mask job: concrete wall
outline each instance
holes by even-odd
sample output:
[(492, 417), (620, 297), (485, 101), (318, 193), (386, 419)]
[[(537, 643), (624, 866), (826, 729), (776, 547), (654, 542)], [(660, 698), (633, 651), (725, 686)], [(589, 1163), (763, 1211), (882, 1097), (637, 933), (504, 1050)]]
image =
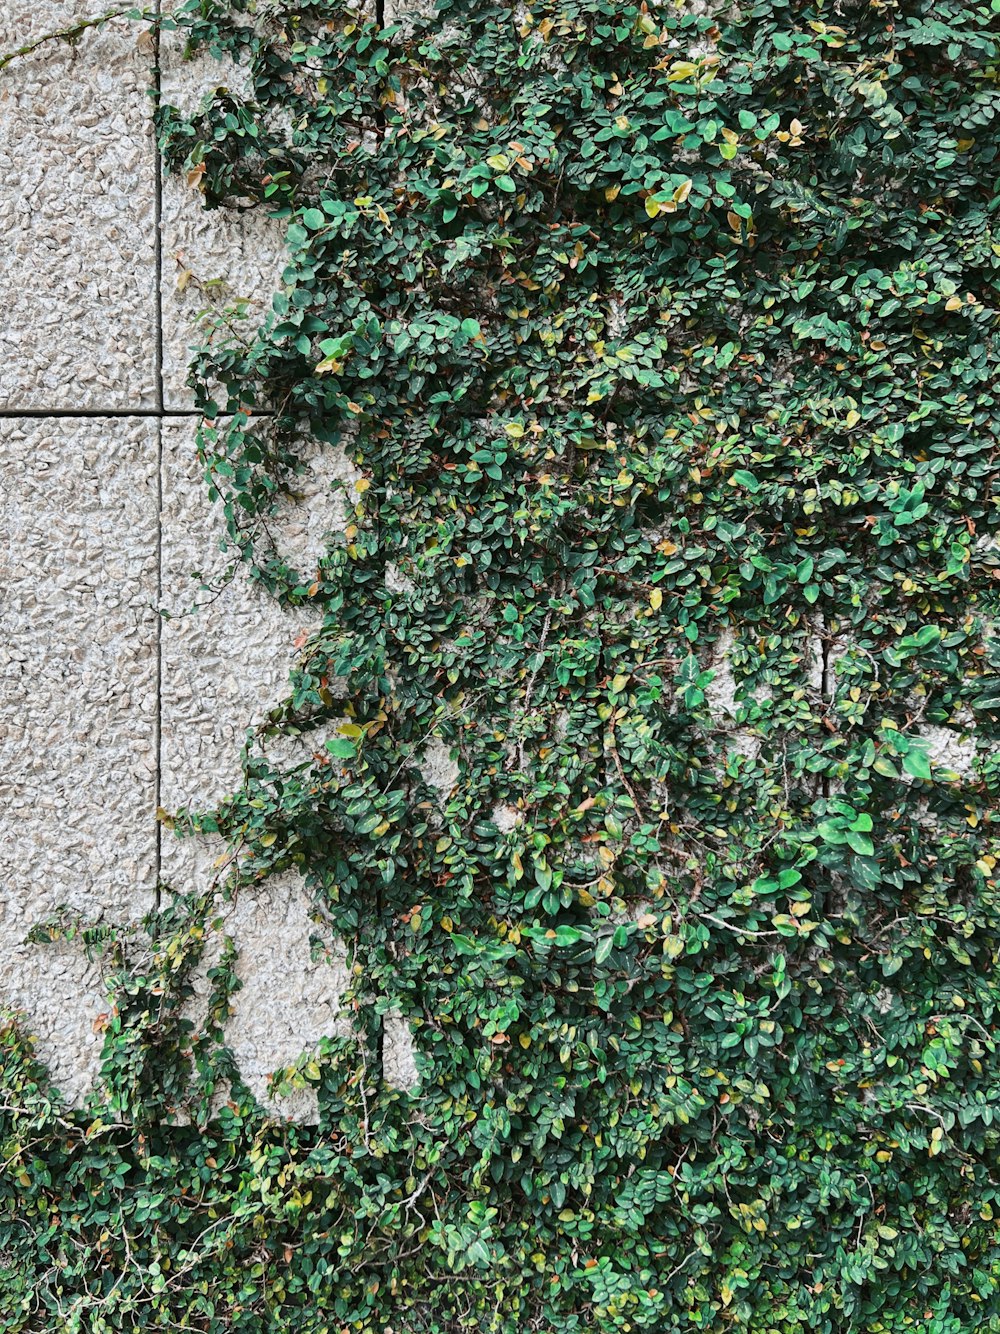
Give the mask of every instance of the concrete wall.
[[(192, 571), (219, 568), (219, 519), (207, 507), (194, 450), (195, 414), (183, 381), (197, 312), (215, 300), (252, 297), (263, 312), (283, 266), (281, 233), (265, 220), (206, 212), (185, 182), (163, 178), (150, 121), (148, 48), (137, 25), (121, 21), (88, 35), (75, 47), (49, 45), (0, 74), (0, 742), (0, 1004), (19, 1008), (62, 1089), (77, 1102), (91, 1085), (100, 1057), (100, 1015), (107, 1008), (99, 968), (77, 944), (28, 945), (28, 928), (64, 904), (92, 919), (137, 921), (155, 902), (160, 877), (183, 889), (206, 883), (221, 848), (181, 843), (159, 828), (154, 811), (222, 797), (238, 777), (244, 727), (281, 696), (301, 618), (283, 612), (238, 577), (204, 612), (164, 622), (156, 610), (181, 611), (197, 599)], [(228, 1033), (245, 1077), (263, 1095), (269, 1073), (332, 1030), (345, 974), (341, 951), (318, 963), (311, 960), (308, 906), (300, 883), (286, 877), (234, 908), (227, 924), (240, 948), (243, 980)], [(0, 53), (101, 9), (90, 0), (9, 0), (0, 9)], [(329, 476), (345, 474), (344, 460), (317, 457), (310, 502), (285, 524), (286, 537), (305, 554), (330, 521)], [(213, 61), (184, 65), (169, 44), (163, 52), (163, 86), (172, 98), (190, 103), (227, 76)], [(415, 1078), (406, 1032), (397, 1031), (388, 1063), (405, 1083)]]
[[(220, 848), (161, 838), (155, 808), (209, 804), (235, 783), (244, 728), (281, 695), (301, 617), (284, 613), (238, 578), (200, 614), (163, 622), (156, 610), (183, 611), (198, 593), (191, 571), (220, 569), (218, 517), (205, 506), (194, 450), (195, 413), (183, 381), (196, 313), (214, 300), (247, 297), (263, 312), (283, 266), (280, 231), (259, 216), (207, 213), (184, 181), (163, 178), (150, 123), (149, 57), (140, 28), (123, 20), (86, 36), (76, 47), (48, 45), (0, 74), (0, 1004), (19, 1007), (62, 1088), (79, 1100), (92, 1082), (100, 1053), (99, 1016), (106, 1007), (98, 966), (73, 945), (27, 945), (28, 928), (64, 903), (92, 918), (137, 920), (154, 902), (160, 877), (185, 890), (210, 881)], [(227, 924), (240, 946), (243, 978), (228, 1033), (246, 1078), (263, 1095), (269, 1074), (334, 1027), (343, 956), (312, 962), (308, 906), (300, 884), (286, 877), (234, 909)], [(280, 523), (282, 540), (306, 560), (335, 517), (326, 482), (350, 474), (344, 458), (317, 453), (304, 504)], [(100, 9), (93, 0), (6, 0), (0, 9), (0, 53)], [(734, 750), (753, 756), (758, 740), (742, 727), (729, 638), (718, 645), (710, 703)], [(164, 91), (183, 106), (236, 74), (207, 59), (185, 65), (165, 41), (161, 68)], [(952, 728), (927, 731), (935, 759), (967, 772), (975, 743)], [(412, 1084), (415, 1073), (407, 1029), (396, 1021), (387, 1027), (386, 1066), (398, 1083)], [(431, 752), (427, 776), (445, 788), (455, 779), (449, 755)], [(813, 638), (809, 685), (817, 695), (828, 691)], [(386, 18), (402, 18), (402, 5), (389, 0)]]

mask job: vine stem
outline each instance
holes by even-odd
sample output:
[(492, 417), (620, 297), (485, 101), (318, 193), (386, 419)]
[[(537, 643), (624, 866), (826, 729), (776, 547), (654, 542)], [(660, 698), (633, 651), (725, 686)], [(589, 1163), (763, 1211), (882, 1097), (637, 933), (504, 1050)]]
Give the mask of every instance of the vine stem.
[(72, 45), (89, 29), (98, 27), (118, 17), (127, 16), (140, 21), (155, 21), (160, 17), (155, 10), (138, 10), (131, 6), (113, 9), (60, 29), (49, 32), (31, 42), (9, 52), (0, 55), (0, 72), (15, 60), (29, 55), (48, 42), (63, 40)]

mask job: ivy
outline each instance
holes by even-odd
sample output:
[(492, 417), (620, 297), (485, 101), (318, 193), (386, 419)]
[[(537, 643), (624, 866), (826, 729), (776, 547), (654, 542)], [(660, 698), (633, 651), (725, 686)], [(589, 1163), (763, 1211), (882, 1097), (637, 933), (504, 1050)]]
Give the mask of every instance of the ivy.
[[(83, 1114), (65, 1109), (13, 1024), (4, 1031), (0, 1278), (9, 1330), (583, 1331), (745, 1330), (752, 1334), (1000, 1330), (998, 975), (998, 368), (1000, 2), (763, 0), (718, 9), (613, 0), (449, 1), (391, 24), (331, 0), (191, 0), (162, 23), (245, 73), (246, 95), (219, 88), (192, 114), (157, 106), (161, 150), (213, 206), (256, 206), (285, 225), (288, 266), (261, 327), (222, 317), (192, 367), (207, 485), (255, 579), (320, 620), (264, 732), (329, 738), (304, 759), (279, 766), (249, 735), (241, 788), (214, 812), (179, 812), (176, 827), (221, 833), (236, 854), (226, 893), (292, 867), (305, 875), (325, 945), (347, 942), (355, 979), (343, 1002), (355, 1035), (328, 1039), (275, 1082), (316, 1090), (318, 1126), (282, 1122), (254, 1101), (224, 1043), (234, 951), (213, 966), (203, 1020), (191, 1019), (194, 972), (216, 927), (214, 897), (165, 897), (147, 937), (94, 941), (115, 961), (102, 1081)], [(362, 478), (316, 568), (292, 569), (270, 543), (268, 520), (316, 440), (349, 453)], [(382, 1078), (386, 1016), (411, 1024), (421, 1083), (404, 1093)], [(428, 745), (448, 748), (459, 776), (443, 796), (424, 774)]]

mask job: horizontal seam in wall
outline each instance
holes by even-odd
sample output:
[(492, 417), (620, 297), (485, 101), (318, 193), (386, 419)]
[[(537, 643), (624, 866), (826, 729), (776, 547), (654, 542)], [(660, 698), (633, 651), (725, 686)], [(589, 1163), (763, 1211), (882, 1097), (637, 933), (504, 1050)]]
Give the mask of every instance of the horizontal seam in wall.
[[(188, 418), (203, 419), (205, 414), (195, 409), (168, 409), (152, 408), (118, 409), (97, 408), (91, 409), (0, 409), (0, 420), (37, 419), (151, 418), (156, 419), (173, 418), (184, 419)], [(273, 415), (272, 410), (262, 409), (254, 412), (253, 417), (268, 417)]]

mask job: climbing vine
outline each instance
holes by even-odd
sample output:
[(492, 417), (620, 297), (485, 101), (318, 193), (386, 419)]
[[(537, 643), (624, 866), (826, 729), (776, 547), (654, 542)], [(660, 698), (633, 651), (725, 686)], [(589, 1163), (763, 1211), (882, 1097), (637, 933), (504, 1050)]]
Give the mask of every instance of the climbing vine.
[[(225, 893), (296, 868), (311, 891), (321, 943), (349, 949), (351, 1037), (332, 1036), (275, 1081), (316, 1091), (319, 1124), (291, 1125), (256, 1103), (225, 1045), (225, 1013), (238, 980), (231, 945), (212, 963), (203, 1016), (192, 1021), (193, 979), (214, 927), (214, 891), (165, 898), (144, 939), (82, 931), (107, 956), (113, 997), (101, 1082), (84, 1113), (66, 1109), (14, 1023), (4, 1030), (0, 1154), (0, 1329), (405, 1332), (746, 1330), (753, 1334), (1000, 1330), (998, 725), (998, 369), (1000, 0), (751, 0), (726, 7), (613, 0), (440, 0), (432, 13), (362, 13), (333, 0), (190, 0), (162, 24), (241, 71), (189, 113), (157, 105), (161, 151), (211, 206), (257, 206), (285, 225), (288, 266), (261, 327), (221, 320), (192, 365), (206, 482), (252, 575), (285, 603), (315, 608), (317, 624), (264, 731), (303, 738), (302, 758), (280, 764), (249, 736), (241, 788), (213, 812), (177, 812), (177, 831), (221, 834), (234, 852)], [(292, 568), (271, 542), (269, 521), (317, 443), (346, 452), (361, 476), (316, 567)], [(410, 1023), (420, 1080), (409, 1092), (384, 1081), (382, 1026), (390, 1013)], [(427, 778), (427, 747), (446, 747), (457, 769), (446, 792)]]

